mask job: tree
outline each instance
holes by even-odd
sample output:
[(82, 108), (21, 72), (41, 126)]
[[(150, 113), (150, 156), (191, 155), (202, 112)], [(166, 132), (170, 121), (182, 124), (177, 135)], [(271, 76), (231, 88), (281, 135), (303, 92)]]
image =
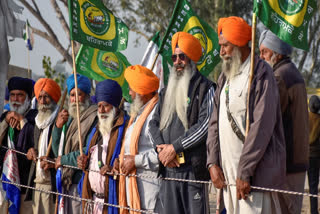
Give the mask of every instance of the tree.
[(45, 76), (47, 78), (53, 79), (60, 87), (61, 89), (64, 88), (66, 79), (66, 77), (65, 73), (62, 73), (55, 70), (52, 66), (51, 62), (51, 58), (46, 56), (44, 56), (42, 62), (43, 67)]
[[(64, 61), (67, 61), (72, 67), (72, 58), (70, 52), (70, 44), (66, 47), (63, 46), (56, 34), (55, 31), (43, 17), (39, 8), (36, 2), (36, 0), (31, 0), (32, 4), (28, 3), (27, 0), (20, 0), (20, 1), (40, 23), (45, 29), (45, 31), (43, 31), (34, 26), (31, 26), (32, 31), (37, 35), (47, 40), (52, 46), (56, 48), (58, 52), (62, 55)], [(60, 7), (57, 2), (57, 0), (50, 0), (51, 5), (55, 12), (56, 12), (57, 18), (59, 21), (65, 33), (68, 40), (70, 41), (70, 35), (68, 23), (67, 24), (66, 19), (64, 16)], [(66, 8), (68, 7), (67, 2), (67, 0), (59, 0)], [(80, 49), (79, 48), (79, 44), (76, 44), (76, 50)]]

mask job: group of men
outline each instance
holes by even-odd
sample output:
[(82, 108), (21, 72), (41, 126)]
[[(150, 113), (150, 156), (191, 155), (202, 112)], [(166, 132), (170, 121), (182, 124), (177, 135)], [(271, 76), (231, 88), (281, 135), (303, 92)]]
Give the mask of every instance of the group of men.
[[(5, 162), (7, 150), (4, 146), (13, 148), (28, 155), (17, 154), (20, 183), (44, 190), (56, 191), (56, 182), (61, 184), (63, 193), (93, 201), (64, 198), (64, 212), (69, 213), (137, 213), (133, 210), (144, 210), (159, 213), (208, 213), (208, 184), (187, 182), (178, 179), (208, 181), (210, 177), (215, 187), (223, 190), (223, 199), (227, 213), (300, 213), (302, 202), (302, 197), (259, 191), (251, 186), (302, 191), (308, 162), (308, 118), (306, 89), (302, 77), (290, 59), (291, 47), (282, 41), (269, 31), (263, 32), (260, 41), (260, 57), (255, 57), (253, 81), (248, 91), (251, 57), (249, 45), (251, 38), (251, 27), (240, 17), (229, 17), (219, 19), (218, 28), (222, 72), (216, 84), (201, 75), (196, 66), (202, 55), (202, 47), (198, 39), (186, 32), (178, 32), (172, 36), (172, 66), (167, 86), (158, 94), (159, 79), (150, 69), (139, 65), (129, 66), (125, 71), (125, 78), (129, 85), (132, 100), (129, 115), (121, 107), (122, 89), (115, 80), (105, 80), (96, 84), (95, 103), (90, 100), (91, 84), (87, 77), (77, 74), (78, 92), (75, 87), (74, 74), (67, 79), (68, 109), (59, 110), (58, 102), (61, 96), (61, 89), (52, 79), (41, 78), (33, 85), (29, 79), (14, 77), (8, 82), (10, 110), (2, 114), (0, 126), (0, 163)], [(55, 209), (55, 199), (52, 194), (21, 188), (20, 213), (53, 213)], [(29, 108), (33, 90), (38, 103), (37, 110)], [(0, 203), (0, 213), (6, 213), (9, 206), (4, 198)], [(107, 203), (131, 208), (132, 210), (103, 205)], [(56, 169), (62, 170), (62, 177), (56, 180)], [(246, 115), (249, 116), (249, 129), (246, 134)], [(76, 94), (78, 94), (79, 116), (77, 116)], [(83, 148), (79, 148), (79, 129)], [(1, 171), (5, 171), (7, 166), (1, 163)], [(168, 181), (158, 177), (177, 179)], [(74, 169), (67, 166), (79, 167)]]

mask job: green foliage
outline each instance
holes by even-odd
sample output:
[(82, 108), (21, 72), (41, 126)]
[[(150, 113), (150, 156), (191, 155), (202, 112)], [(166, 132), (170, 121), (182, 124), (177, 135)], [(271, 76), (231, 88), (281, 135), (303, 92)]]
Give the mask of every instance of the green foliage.
[(61, 89), (63, 88), (65, 84), (66, 78), (65, 74), (58, 72), (52, 67), (51, 58), (48, 56), (43, 56), (42, 65), (42, 66), (44, 70), (45, 77), (48, 78), (53, 79), (59, 85)]

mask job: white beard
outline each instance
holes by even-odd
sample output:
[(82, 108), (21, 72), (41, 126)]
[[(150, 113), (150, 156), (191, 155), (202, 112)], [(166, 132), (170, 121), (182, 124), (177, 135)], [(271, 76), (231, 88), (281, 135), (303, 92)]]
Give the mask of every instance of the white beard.
[(272, 54), (270, 61), (266, 61), (268, 60), (265, 61), (271, 66), (272, 69), (273, 67), (276, 63), (276, 58), (279, 54), (273, 52), (273, 56)]
[(227, 80), (233, 79), (236, 74), (240, 71), (240, 67), (242, 63), (241, 60), (241, 53), (238, 47), (234, 47), (232, 54), (232, 56), (219, 56), (223, 59), (222, 64), (222, 71), (225, 75), (227, 78)]
[(186, 131), (188, 128), (187, 110), (188, 104), (188, 91), (190, 82), (193, 72), (195, 66), (188, 64), (184, 69), (183, 74), (181, 71), (177, 72), (175, 67), (172, 66), (167, 87), (161, 112), (160, 127), (161, 131), (168, 127), (172, 121), (174, 113), (176, 113), (181, 121)]
[[(79, 111), (80, 117), (81, 115), (90, 105), (90, 101), (88, 97), (86, 97), (84, 103), (80, 102), (79, 103)], [(77, 116), (77, 112), (76, 103), (71, 103), (69, 102), (68, 112), (69, 114), (72, 118), (76, 118)]]
[(53, 102), (52, 102), (48, 105), (42, 105), (38, 103), (38, 110), (37, 119), (40, 124), (44, 123), (44, 121), (48, 120), (54, 111), (57, 105)]
[[(111, 111), (108, 113), (101, 113), (100, 115), (99, 111), (97, 114), (99, 119), (99, 130), (103, 137), (104, 136), (108, 136), (110, 133), (113, 126), (114, 119), (116, 115), (116, 110), (114, 106)], [(105, 116), (108, 118), (103, 118), (103, 116)]]
[(140, 110), (143, 106), (144, 105), (142, 100), (139, 94), (136, 94), (136, 96), (131, 105), (130, 106), (130, 117), (135, 118), (138, 114)]
[[(10, 109), (10, 111), (16, 112), (21, 115), (23, 115), (29, 108), (31, 103), (29, 98), (30, 97), (26, 96), (24, 103), (22, 103), (14, 101), (13, 102), (9, 101)], [(12, 105), (17, 104), (21, 106), (16, 107)]]

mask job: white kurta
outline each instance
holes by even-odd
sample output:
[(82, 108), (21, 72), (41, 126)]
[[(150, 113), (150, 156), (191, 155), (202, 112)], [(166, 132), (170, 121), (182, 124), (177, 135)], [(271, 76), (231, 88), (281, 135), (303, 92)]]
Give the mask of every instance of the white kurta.
[[(135, 157), (135, 166), (137, 170), (137, 175), (142, 174), (157, 177), (158, 172), (159, 162), (158, 157), (153, 144), (148, 134), (149, 125), (148, 125), (154, 113), (156, 106), (154, 108), (148, 116), (144, 124), (139, 138), (138, 149), (138, 153)], [(159, 190), (160, 184), (160, 180), (156, 179), (137, 178), (137, 182), (141, 205), (141, 209), (153, 210), (155, 206)], [(132, 132), (138, 118), (139, 118), (145, 107), (148, 103), (143, 106), (134, 122), (128, 128), (126, 132), (124, 145), (125, 149), (125, 155), (130, 155), (130, 141)], [(126, 181), (126, 189), (128, 190), (129, 181), (127, 176)], [(127, 194), (127, 201), (130, 207), (129, 193)]]
[[(221, 165), (227, 184), (236, 184), (238, 166), (243, 147), (243, 143), (237, 136), (232, 129), (231, 124), (228, 119), (227, 114), (225, 84), (221, 92), (220, 97), (219, 122), (219, 136), (221, 156)], [(249, 196), (247, 200), (238, 200), (237, 198), (235, 186), (228, 186), (223, 192), (225, 206), (229, 214), (243, 213), (247, 214), (266, 213), (277, 213), (275, 207), (279, 207), (274, 204), (275, 201), (278, 205), (277, 199), (277, 195), (275, 194), (259, 192), (252, 192)], [(229, 81), (229, 107), (231, 114), (244, 136), (245, 135), (246, 107), (247, 92), (250, 66), (250, 55), (245, 62), (241, 65), (239, 74)]]

